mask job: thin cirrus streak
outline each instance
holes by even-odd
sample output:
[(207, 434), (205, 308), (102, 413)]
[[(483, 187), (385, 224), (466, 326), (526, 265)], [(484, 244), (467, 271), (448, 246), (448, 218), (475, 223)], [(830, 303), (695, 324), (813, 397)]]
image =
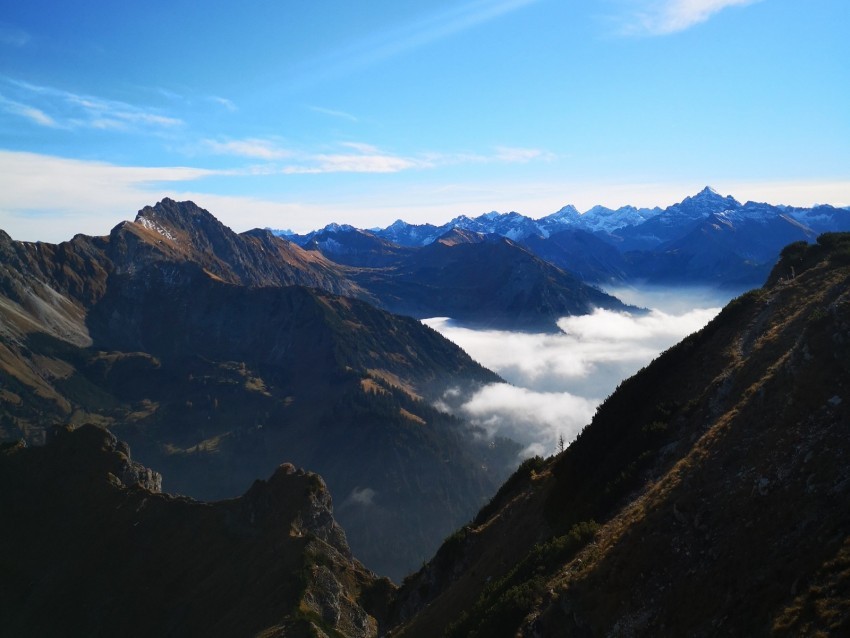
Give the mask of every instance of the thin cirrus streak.
[(373, 35), (331, 52), (325, 56), (308, 62), (299, 74), (299, 79), (292, 82), (293, 87), (311, 85), (323, 80), (364, 68), (470, 29), (541, 1), (537, 0), (476, 0)]
[(34, 123), (51, 128), (116, 130), (129, 131), (173, 129), (184, 125), (183, 120), (125, 102), (81, 94), (49, 86), (35, 84), (8, 77), (0, 76), (0, 80), (12, 97), (3, 96), (0, 105), (6, 111), (26, 118)]
[(638, 3), (639, 8), (628, 13), (622, 20), (623, 24), (622, 29), (623, 33), (634, 35), (665, 35), (683, 31), (708, 20), (713, 16), (724, 9), (737, 6), (741, 7), (756, 3), (762, 0), (652, 0)]

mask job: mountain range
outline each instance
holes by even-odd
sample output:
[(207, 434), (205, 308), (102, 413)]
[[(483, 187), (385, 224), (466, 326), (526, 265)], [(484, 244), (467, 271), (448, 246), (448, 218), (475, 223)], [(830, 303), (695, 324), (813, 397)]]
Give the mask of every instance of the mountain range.
[[(97, 424), (51, 429), (43, 446), (11, 441), (0, 446), (0, 510), (15, 523), (0, 526), (0, 542), (7, 550), (0, 559), (2, 627), (19, 636), (62, 634), (88, 635), (421, 636), (839, 636), (850, 632), (850, 464), (850, 438), (850, 234), (829, 233), (784, 247), (764, 286), (734, 299), (714, 320), (620, 384), (573, 443), (553, 457), (527, 459), (469, 521), (448, 537), (432, 558), (398, 587), (363, 568), (354, 558), (331, 511), (330, 495), (320, 477), (287, 465), (273, 468), (236, 498), (210, 504), (159, 492), (168, 478), (130, 459), (130, 448)], [(61, 350), (58, 337), (32, 339), (31, 323), (50, 301), (36, 285), (17, 307), (20, 321), (13, 328), (30, 339), (17, 344), (51, 383), (99, 399), (104, 397), (60, 363), (83, 365)], [(158, 356), (125, 352), (130, 367), (117, 374), (129, 387), (142, 382), (182, 347), (171, 343)], [(262, 361), (220, 373), (230, 386), (265, 387)], [(183, 296), (181, 269), (165, 269), (152, 305)], [(124, 360), (113, 351), (85, 350), (92, 359), (91, 378)], [(378, 376), (357, 377), (366, 397), (391, 389)], [(43, 311), (43, 322), (73, 319), (72, 309), (55, 297), (54, 313)], [(4, 407), (15, 402), (14, 387), (4, 355)], [(417, 480), (421, 471), (411, 455), (401, 481)], [(213, 327), (211, 343), (189, 341), (209, 356), (218, 347)], [(132, 330), (136, 337), (160, 345), (160, 336)], [(4, 299), (4, 328), (15, 302)], [(67, 287), (85, 291), (97, 287), (70, 282)], [(139, 287), (154, 275), (141, 270)], [(16, 344), (4, 333), (4, 349)], [(216, 285), (233, 286), (203, 274)]]
[(131, 445), (140, 461), (164, 474), (170, 491), (203, 499), (234, 497), (286, 460), (321, 473), (338, 503), (337, 513), (357, 554), (374, 570), (398, 579), (422, 562), (448, 533), (474, 513), (516, 464), (520, 446), (507, 440), (487, 441), (467, 423), (435, 409), (430, 403), (450, 388), (466, 392), (501, 379), (469, 358), (462, 350), (416, 320), (388, 313), (365, 301), (373, 298), (341, 266), (262, 230), (236, 234), (193, 203), (164, 200), (99, 238), (80, 235), (60, 245), (20, 242), (0, 234), (0, 439), (43, 443), (54, 426), (93, 424), (106, 426)]
[[(361, 231), (348, 225), (333, 224), (305, 235), (288, 235), (292, 240), (339, 263), (380, 264), (385, 266), (396, 262), (410, 250), (430, 245), (454, 229), (507, 238), (552, 264), (580, 277), (583, 282), (601, 285), (643, 284), (676, 285), (706, 285), (741, 290), (762, 284), (785, 244), (802, 240), (811, 242), (822, 232), (850, 230), (850, 210), (826, 205), (804, 208), (749, 202), (742, 204), (707, 187), (700, 192), (664, 209), (627, 206), (614, 210), (598, 205), (581, 214), (574, 206), (566, 206), (551, 215), (535, 220), (515, 212), (504, 214), (493, 212), (474, 218), (458, 216), (442, 226), (409, 224), (400, 220), (387, 227)], [(370, 241), (381, 258), (371, 257)]]

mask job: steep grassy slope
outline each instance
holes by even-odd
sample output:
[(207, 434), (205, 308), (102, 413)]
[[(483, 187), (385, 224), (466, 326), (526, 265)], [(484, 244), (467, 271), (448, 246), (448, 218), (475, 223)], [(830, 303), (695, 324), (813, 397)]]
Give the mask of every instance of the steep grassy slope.
[(702, 331), (684, 340), (618, 388), (574, 443), (556, 458), (529, 460), (473, 522), (450, 539), (429, 565), (406, 582), (397, 603), (395, 636), (592, 636), (839, 635), (850, 630), (847, 548), (850, 541), (850, 438), (850, 235), (824, 235), (815, 246), (795, 244), (786, 249), (767, 286), (736, 299)]
[(313, 636), (317, 635), (376, 636), (379, 627), (373, 608), (380, 610), (380, 600), (391, 588), (352, 558), (343, 534), (332, 518), (329, 494), (320, 477), (282, 465), (268, 481), (257, 481), (243, 497), (229, 501), (205, 503), (158, 493), (159, 476), (129, 459), (129, 449), (104, 430), (89, 425), (74, 431), (61, 429), (47, 446), (30, 448), (7, 444), (0, 453), (0, 508), (7, 520), (0, 528), (0, 545), (5, 548), (0, 563), (0, 612), (3, 636)]

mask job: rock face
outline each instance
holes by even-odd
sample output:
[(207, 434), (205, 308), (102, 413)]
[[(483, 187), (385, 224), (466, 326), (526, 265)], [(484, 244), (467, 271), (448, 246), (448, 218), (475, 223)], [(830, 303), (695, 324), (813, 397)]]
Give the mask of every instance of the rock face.
[(767, 286), (734, 300), (706, 328), (676, 345), (618, 388), (574, 443), (556, 458), (528, 460), (468, 526), (452, 536), (429, 564), (406, 582), (396, 602), (393, 636), (585, 636), (842, 635), (850, 631), (848, 564), (850, 553), (850, 439), (847, 434), (850, 387), (850, 235), (822, 235), (814, 246), (802, 242), (785, 248)]
[(246, 635), (288, 636), (341, 635), (362, 638), (378, 635), (378, 620), (372, 611), (392, 588), (352, 559), (343, 533), (333, 520), (328, 491), (319, 477), (288, 466), (281, 466), (268, 481), (257, 481), (243, 497), (229, 501), (205, 503), (158, 493), (159, 476), (131, 461), (128, 448), (109, 433), (92, 425), (73, 430), (61, 429), (45, 447), (6, 445), (0, 454), (0, 511), (13, 515), (15, 524), (0, 525), (0, 542), (5, 549), (0, 577), (3, 594), (0, 604), (4, 635), (27, 636), (60, 635), (115, 636), (223, 636)]

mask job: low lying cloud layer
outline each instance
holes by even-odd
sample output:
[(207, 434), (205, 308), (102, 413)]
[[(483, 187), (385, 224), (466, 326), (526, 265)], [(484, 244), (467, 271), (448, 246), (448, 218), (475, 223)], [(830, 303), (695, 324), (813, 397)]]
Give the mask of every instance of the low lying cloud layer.
[(719, 312), (719, 305), (669, 313), (656, 308), (645, 314), (632, 314), (598, 309), (589, 315), (563, 318), (558, 322), (563, 334), (537, 334), (474, 330), (457, 326), (448, 318), (432, 318), (424, 322), (460, 346), (477, 361), (500, 374), (510, 383), (487, 385), (472, 396), (459, 401), (457, 397), (447, 396), (444, 406), (484, 428), (490, 436), (507, 436), (526, 446), (525, 455), (554, 453), (561, 435), (568, 444), (591, 419), (597, 407), (622, 380), (632, 375), (662, 352), (688, 335), (700, 329)]

